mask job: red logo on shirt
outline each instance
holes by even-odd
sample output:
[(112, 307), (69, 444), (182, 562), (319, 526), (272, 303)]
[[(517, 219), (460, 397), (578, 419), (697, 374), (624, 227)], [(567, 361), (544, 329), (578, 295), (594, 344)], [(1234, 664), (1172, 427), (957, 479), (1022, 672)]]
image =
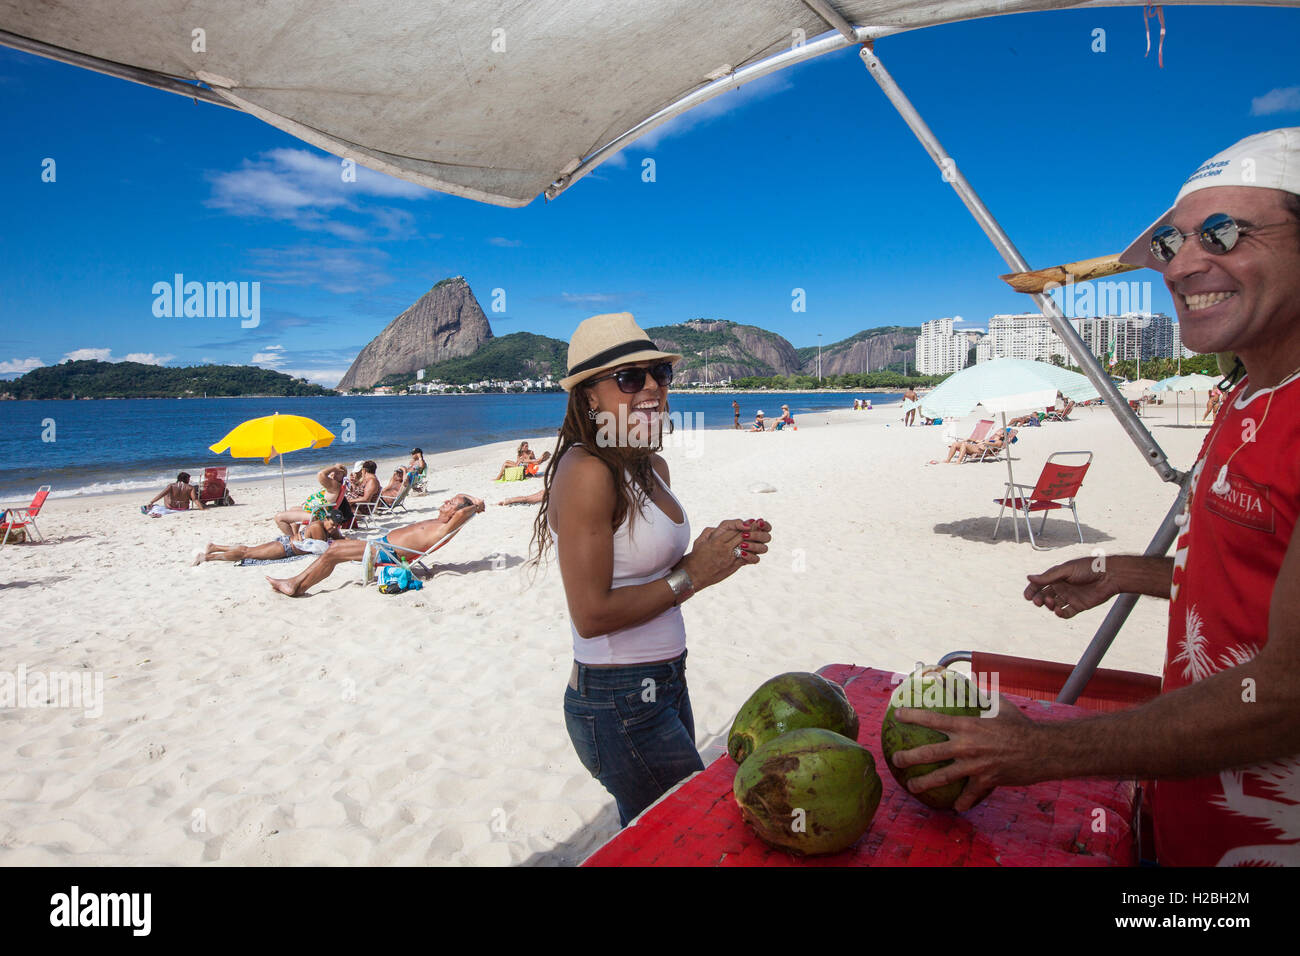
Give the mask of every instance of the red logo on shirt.
[(1217, 494), (1212, 487), (1207, 488), (1206, 507), (1209, 511), (1245, 527), (1271, 534), (1275, 532), (1275, 509), (1270, 500), (1270, 488), (1252, 481), (1240, 475), (1228, 472), (1229, 491), (1224, 495)]

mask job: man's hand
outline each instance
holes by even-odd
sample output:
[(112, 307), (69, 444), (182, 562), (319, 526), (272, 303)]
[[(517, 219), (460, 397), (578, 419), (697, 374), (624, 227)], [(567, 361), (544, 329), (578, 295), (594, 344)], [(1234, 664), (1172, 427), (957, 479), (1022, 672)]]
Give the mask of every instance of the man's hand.
[(1027, 575), (1029, 583), (1023, 596), (1039, 607), (1045, 606), (1059, 617), (1067, 620), (1080, 612), (1103, 604), (1118, 593), (1113, 581), (1105, 571), (1094, 570), (1095, 559), (1084, 557), (1057, 565), (1040, 574)]
[(971, 809), (1000, 785), (1025, 785), (1049, 778), (1041, 774), (1044, 762), (1037, 726), (1005, 699), (1000, 699), (998, 717), (969, 717), (951, 716), (914, 708), (898, 708), (896, 719), (944, 732), (949, 737), (948, 741), (921, 746), (894, 754), (893, 763), (898, 768), (954, 760), (951, 764), (908, 782), (910, 792), (918, 793), (966, 778), (970, 778), (953, 808), (960, 812)]

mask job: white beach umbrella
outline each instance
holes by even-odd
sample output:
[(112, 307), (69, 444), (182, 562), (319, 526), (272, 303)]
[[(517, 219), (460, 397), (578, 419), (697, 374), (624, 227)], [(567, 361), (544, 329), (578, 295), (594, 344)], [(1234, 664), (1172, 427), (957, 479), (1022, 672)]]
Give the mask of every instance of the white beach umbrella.
[[(958, 418), (971, 414), (978, 406), (1000, 415), (1005, 430), (1007, 412), (1040, 411), (1055, 404), (1058, 393), (1075, 402), (1086, 401), (1099, 397), (1098, 391), (1086, 377), (1048, 363), (1014, 359), (996, 359), (969, 367), (952, 375), (920, 400), (922, 414), (931, 418)], [(1014, 483), (1009, 446), (1006, 455), (1009, 482)]]
[(1119, 387), (1119, 391), (1125, 398), (1132, 399), (1140, 399), (1158, 383), (1154, 380), (1146, 379), (1141, 379), (1134, 381), (1125, 383)]
[[(1208, 392), (1216, 387), (1221, 379), (1199, 373), (1179, 376), (1174, 376), (1161, 380), (1151, 387), (1153, 392), (1171, 392), (1176, 394), (1187, 391), (1192, 393), (1194, 408), (1196, 404), (1196, 391)], [(1176, 423), (1181, 424), (1181, 405), (1175, 398), (1176, 418)]]

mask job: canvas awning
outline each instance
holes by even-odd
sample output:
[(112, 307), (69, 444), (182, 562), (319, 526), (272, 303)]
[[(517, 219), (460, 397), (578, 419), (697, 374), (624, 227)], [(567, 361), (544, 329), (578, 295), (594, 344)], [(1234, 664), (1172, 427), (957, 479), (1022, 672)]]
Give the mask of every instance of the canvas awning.
[[(1008, 13), (1133, 4), (1060, 0), (901, 2), (894, 0), (550, 0), (391, 0), (380, 7), (351, 0), (118, 0), (96, 3), (0, 0), (0, 43), (233, 106), (324, 150), (433, 189), (503, 206), (524, 206), (544, 191), (553, 196), (636, 137), (687, 108), (778, 69), (850, 45), (848, 33), (863, 41), (930, 25)], [(837, 12), (852, 28), (840, 34), (828, 25)], [(1284, 0), (1269, 5), (1300, 6), (1300, 0)]]

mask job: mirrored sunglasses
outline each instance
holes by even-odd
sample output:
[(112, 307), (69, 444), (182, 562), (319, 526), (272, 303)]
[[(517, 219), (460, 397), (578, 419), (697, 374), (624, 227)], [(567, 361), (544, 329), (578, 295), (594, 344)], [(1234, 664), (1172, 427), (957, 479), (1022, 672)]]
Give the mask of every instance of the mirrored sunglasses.
[(1285, 224), (1279, 223), (1247, 226), (1240, 224), (1232, 217), (1221, 212), (1207, 217), (1195, 233), (1182, 233), (1171, 224), (1157, 228), (1152, 234), (1150, 246), (1153, 257), (1164, 264), (1170, 262), (1180, 249), (1185, 239), (1195, 235), (1204, 249), (1212, 254), (1225, 255), (1233, 249), (1241, 236), (1266, 228)]

